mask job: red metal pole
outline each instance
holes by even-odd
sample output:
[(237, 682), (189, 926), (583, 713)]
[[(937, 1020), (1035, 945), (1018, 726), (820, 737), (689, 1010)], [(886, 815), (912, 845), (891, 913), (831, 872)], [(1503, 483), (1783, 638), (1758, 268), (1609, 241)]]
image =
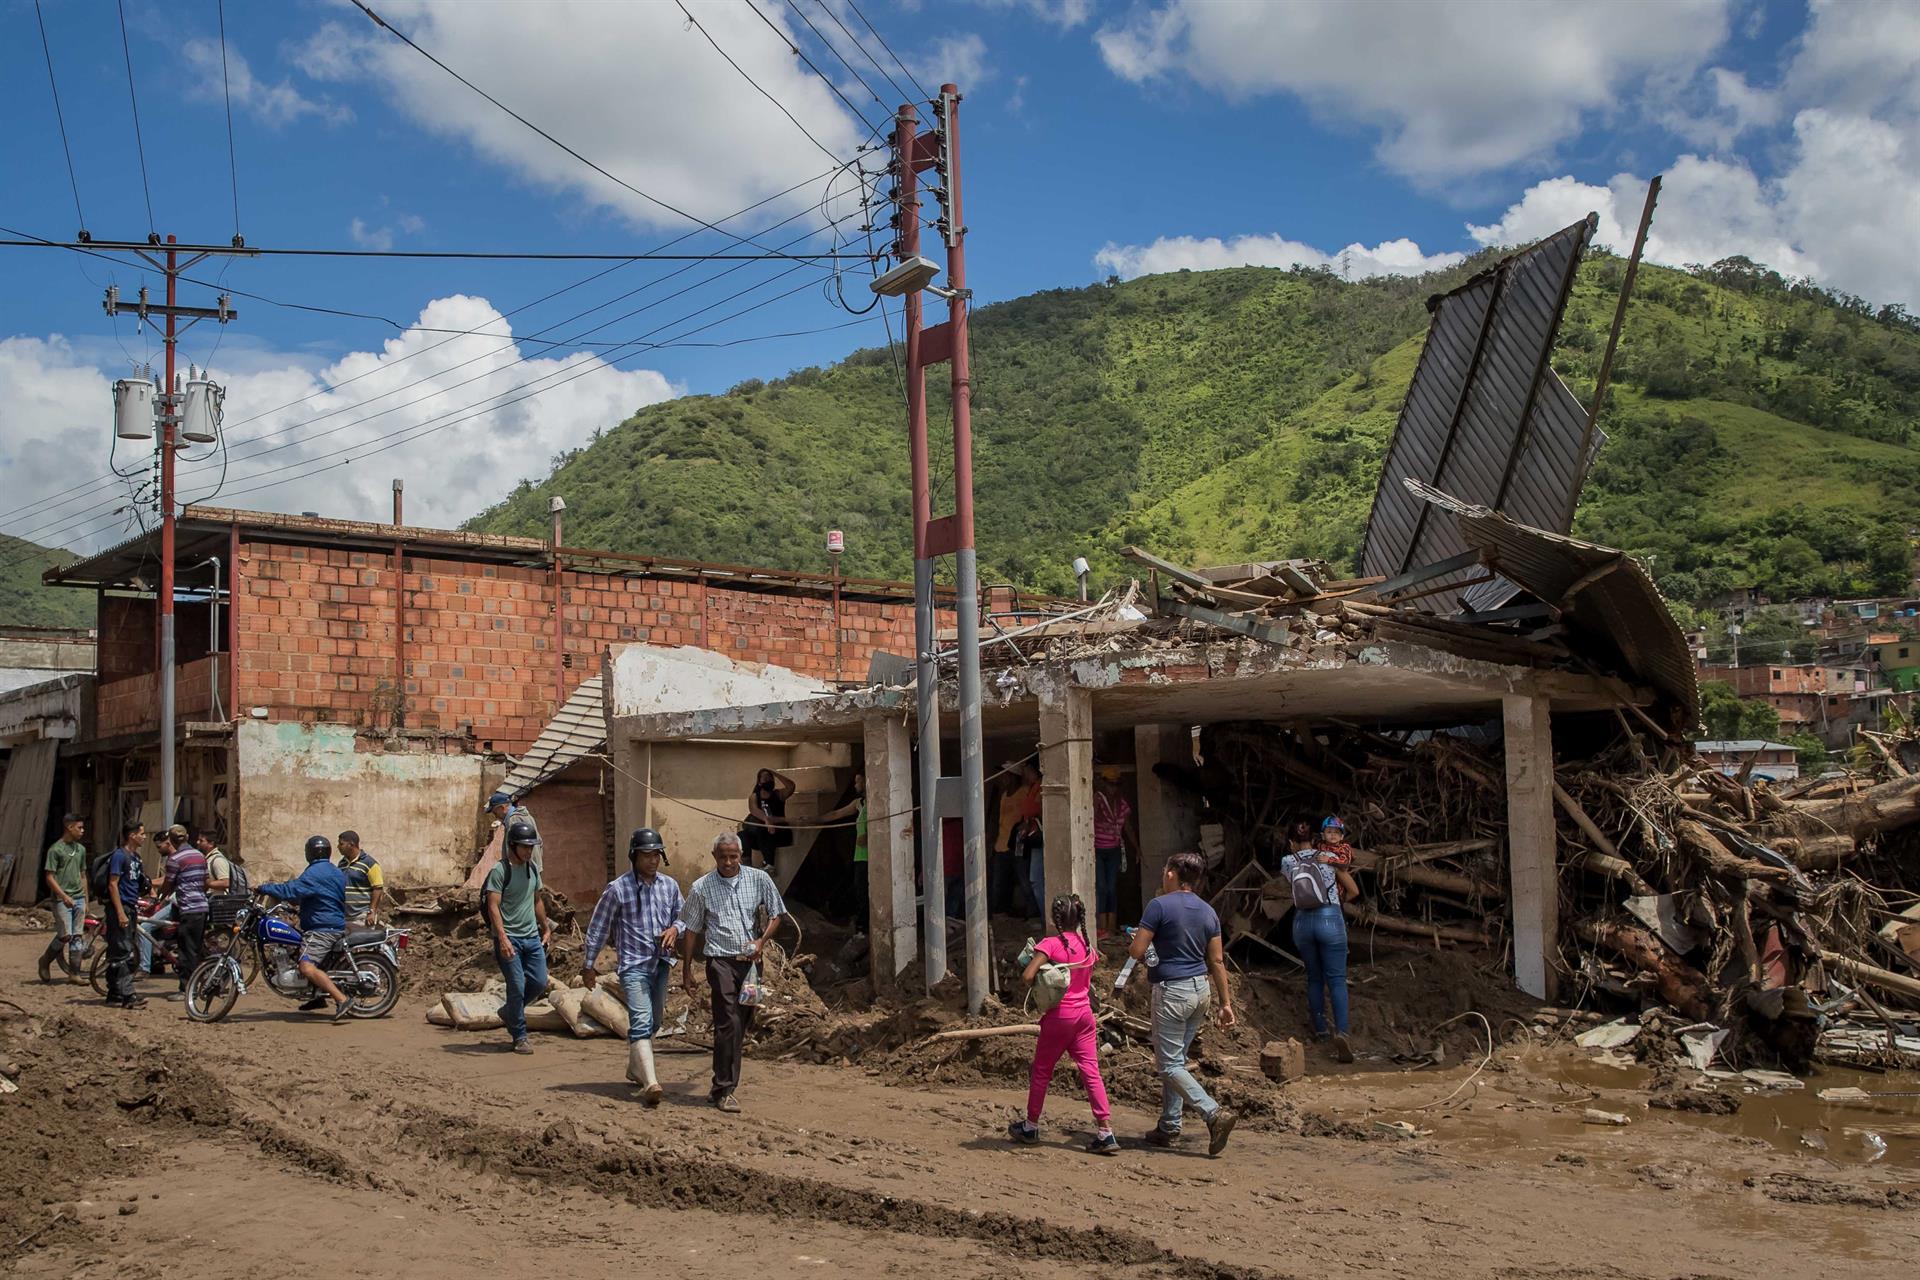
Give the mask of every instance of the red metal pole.
[(552, 512), (552, 581), (554, 629), (554, 665), (556, 685), (555, 715), (567, 699), (565, 633), (563, 610), (563, 573), (560, 551), (562, 539), (562, 509), (556, 507)]
[(948, 195), (949, 244), (947, 255), (951, 340), (950, 378), (955, 454), (954, 470), (956, 547), (970, 552), (974, 547), (974, 499), (971, 440), (971, 394), (969, 337), (969, 297), (966, 285), (965, 252), (965, 226), (963, 222), (957, 85), (944, 84), (941, 96), (954, 99), (946, 121), (949, 172), (946, 176)]
[(393, 508), (392, 522), (397, 534), (393, 547), (395, 638), (395, 697), (391, 722), (395, 728), (404, 727), (406, 722), (407, 676), (404, 575), (405, 571), (405, 546), (398, 534), (403, 525), (403, 480), (396, 477), (392, 482)]
[(162, 825), (173, 823), (177, 807), (175, 759), (176, 716), (174, 591), (176, 534), (175, 519), (175, 438), (179, 402), (175, 387), (176, 367), (177, 318), (174, 313), (178, 270), (174, 235), (166, 236), (166, 313), (164, 332), (164, 393), (160, 441), (162, 527), (158, 593), (159, 637), (158, 671), (161, 691), (160, 724), (161, 789), (163, 804)]

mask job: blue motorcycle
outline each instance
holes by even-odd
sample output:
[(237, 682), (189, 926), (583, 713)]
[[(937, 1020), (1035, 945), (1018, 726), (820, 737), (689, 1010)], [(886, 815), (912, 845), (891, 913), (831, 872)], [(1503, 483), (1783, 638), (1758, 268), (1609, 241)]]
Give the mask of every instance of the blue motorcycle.
[[(319, 992), (298, 970), (302, 932), (263, 900), (257, 898), (241, 908), (234, 921), (234, 941), (226, 952), (203, 959), (188, 978), (184, 1002), (188, 1018), (201, 1023), (224, 1019), (247, 988), (249, 978), (262, 977), (267, 987), (282, 998), (304, 1002)], [(378, 1018), (390, 1012), (398, 1000), (398, 953), (406, 947), (408, 931), (377, 928), (351, 928), (320, 966), (348, 1000), (352, 1017)]]

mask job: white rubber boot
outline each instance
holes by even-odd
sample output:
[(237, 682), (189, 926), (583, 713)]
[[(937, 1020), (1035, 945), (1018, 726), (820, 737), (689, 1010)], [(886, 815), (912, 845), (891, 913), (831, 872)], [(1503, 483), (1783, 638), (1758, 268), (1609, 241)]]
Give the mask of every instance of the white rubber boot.
[(629, 1079), (637, 1078), (636, 1082), (642, 1085), (642, 1103), (649, 1108), (658, 1106), (665, 1093), (657, 1079), (651, 1040), (640, 1040), (632, 1043), (630, 1049)]

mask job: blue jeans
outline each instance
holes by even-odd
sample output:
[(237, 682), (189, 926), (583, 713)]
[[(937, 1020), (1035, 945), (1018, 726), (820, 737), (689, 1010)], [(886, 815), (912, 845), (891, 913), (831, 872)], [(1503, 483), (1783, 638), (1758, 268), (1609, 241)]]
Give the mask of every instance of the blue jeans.
[(1048, 922), (1050, 905), (1045, 893), (1045, 872), (1044, 849), (1038, 843), (1029, 844), (1028, 854), (1028, 882), (1033, 901), (1036, 906), (1036, 913), (1043, 923)]
[(56, 934), (65, 939), (68, 957), (71, 964), (77, 967), (83, 956), (86, 944), (84, 933), (86, 903), (84, 893), (73, 895), (73, 907), (64, 906), (57, 898), (51, 904), (54, 918)]
[(1096, 914), (1117, 914), (1117, 901), (1118, 885), (1124, 853), (1123, 847), (1096, 848)]
[(1207, 1119), (1219, 1108), (1187, 1068), (1187, 1051), (1206, 1020), (1211, 1000), (1211, 985), (1205, 976), (1163, 980), (1152, 987), (1152, 1019), (1156, 1065), (1163, 1081), (1161, 1129), (1168, 1134), (1180, 1133), (1183, 1108), (1189, 1104)]
[(1296, 949), (1306, 968), (1308, 1006), (1314, 1032), (1318, 1036), (1327, 1035), (1326, 996), (1331, 993), (1333, 1030), (1342, 1036), (1348, 1032), (1349, 1004), (1346, 978), (1348, 943), (1343, 914), (1338, 904), (1309, 910), (1295, 909), (1292, 930)]
[(649, 964), (620, 969), (619, 973), (629, 1018), (629, 1043), (651, 1039), (663, 1019), (673, 967), (659, 958)]
[(505, 1002), (500, 1013), (504, 1026), (514, 1040), (526, 1037), (525, 1006), (545, 995), (548, 984), (547, 955), (538, 935), (516, 937), (508, 935), (513, 950), (510, 958), (501, 959), (495, 939), (495, 957), (505, 983)]

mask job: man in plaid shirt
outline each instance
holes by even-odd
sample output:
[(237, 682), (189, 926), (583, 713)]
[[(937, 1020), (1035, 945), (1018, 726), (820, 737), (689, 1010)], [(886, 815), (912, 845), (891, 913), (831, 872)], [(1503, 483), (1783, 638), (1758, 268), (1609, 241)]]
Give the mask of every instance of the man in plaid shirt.
[(662, 1018), (679, 932), (683, 901), (680, 888), (672, 876), (659, 874), (666, 857), (663, 840), (651, 827), (635, 830), (630, 841), (631, 872), (610, 883), (601, 895), (590, 922), (583, 951), (583, 980), (590, 987), (596, 978), (595, 961), (611, 935), (629, 1016), (629, 1081), (641, 1087), (643, 1103), (649, 1108), (658, 1106), (664, 1093), (657, 1079), (651, 1039)]

